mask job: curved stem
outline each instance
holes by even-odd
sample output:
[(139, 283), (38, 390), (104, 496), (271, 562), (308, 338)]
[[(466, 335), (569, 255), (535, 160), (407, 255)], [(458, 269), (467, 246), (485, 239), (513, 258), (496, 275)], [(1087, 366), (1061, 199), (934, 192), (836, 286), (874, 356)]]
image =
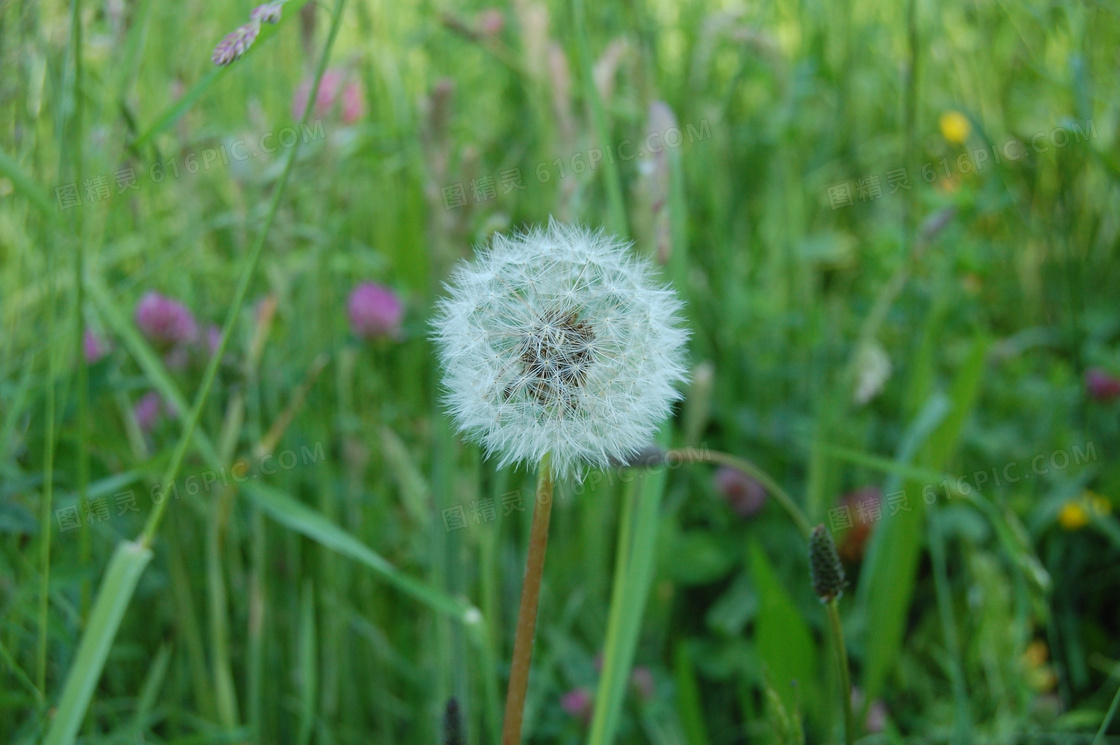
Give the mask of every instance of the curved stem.
[(740, 470), (757, 480), (776, 500), (787, 513), (807, 540), (813, 528), (805, 514), (792, 498), (777, 482), (758, 466), (751, 462), (733, 455), (717, 451), (700, 450), (689, 447), (682, 449), (671, 449), (666, 452), (665, 460), (671, 463), (677, 460), (681, 463), (705, 463), (728, 466)]
[(837, 656), (837, 662), (841, 680), (842, 709), (844, 714), (846, 741), (847, 745), (855, 745), (855, 727), (852, 706), (852, 695), (850, 673), (845, 643), (838, 610), (838, 598), (834, 598), (826, 604), (829, 621)]
[(531, 528), (529, 548), (516, 631), (501, 745), (520, 745), (523, 716), (529, 676), (534, 638), (553, 497), (553, 482), (550, 470), (550, 460), (547, 456), (541, 461)]

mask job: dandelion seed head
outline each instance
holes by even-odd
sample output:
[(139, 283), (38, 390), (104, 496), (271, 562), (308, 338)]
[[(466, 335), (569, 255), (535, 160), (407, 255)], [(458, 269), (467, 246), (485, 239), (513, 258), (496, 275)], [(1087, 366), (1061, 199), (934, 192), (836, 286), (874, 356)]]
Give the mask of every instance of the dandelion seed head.
[(439, 302), (433, 335), (444, 372), (445, 402), (461, 431), (499, 459), (499, 467), (520, 462), (534, 467), (548, 453), (554, 475), (581, 477), (587, 467), (607, 467), (613, 462), (626, 462), (647, 445), (679, 396), (676, 385), (685, 380), (684, 348), (687, 337), (680, 316), (681, 304), (673, 291), (657, 282), (652, 264), (631, 254), (626, 245), (605, 234), (551, 222), (546, 227), (511, 236), (499, 235), (471, 261), (460, 264), (451, 277), (446, 298)]

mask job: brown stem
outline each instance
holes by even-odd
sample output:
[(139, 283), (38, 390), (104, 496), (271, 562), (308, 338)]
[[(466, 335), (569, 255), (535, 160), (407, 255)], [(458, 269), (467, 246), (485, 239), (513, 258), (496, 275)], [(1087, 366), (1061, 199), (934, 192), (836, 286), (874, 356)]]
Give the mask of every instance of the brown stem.
[(501, 745), (520, 745), (524, 706), (526, 697), (544, 564), (548, 538), (548, 532), (553, 496), (553, 481), (551, 476), (548, 456), (541, 463), (532, 522), (529, 547), (515, 638)]

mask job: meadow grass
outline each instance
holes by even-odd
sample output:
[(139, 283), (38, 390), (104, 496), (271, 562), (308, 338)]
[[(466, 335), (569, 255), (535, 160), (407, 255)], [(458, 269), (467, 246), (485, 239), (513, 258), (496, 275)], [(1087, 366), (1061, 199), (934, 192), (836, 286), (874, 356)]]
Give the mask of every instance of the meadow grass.
[[(697, 744), (839, 742), (846, 736), (837, 658), (850, 660), (856, 735), (863, 742), (1106, 742), (1120, 733), (1113, 718), (1120, 700), (1118, 390), (1120, 373), (1117, 8), (1109, 3), (608, 3), (515, 1), (508, 7), (290, 0), (238, 61), (215, 67), (213, 45), (250, 19), (251, 4), (8, 0), (0, 11), (0, 532), (0, 741), (18, 743), (442, 743), (448, 702), (455, 698), (469, 744), (498, 742), (537, 474), (495, 467), (445, 417), (428, 322), (452, 265), (496, 232), (558, 220), (608, 228), (654, 259), (686, 304), (693, 379), (656, 443), (676, 456), (649, 468), (620, 468), (557, 484), (523, 729), (526, 743)], [(181, 360), (155, 343), (134, 316), (139, 297), (152, 290), (185, 303), (216, 343)], [(398, 335), (366, 340), (347, 326), (347, 296), (363, 280), (390, 286), (407, 309)], [(805, 532), (823, 522), (835, 536), (850, 583), (836, 604), (821, 606), (809, 582)], [(712, 478), (716, 464), (741, 466), (770, 494), (762, 509), (745, 516)], [(150, 391), (161, 404), (150, 422), (136, 405)], [(109, 350), (87, 360), (87, 330)]]

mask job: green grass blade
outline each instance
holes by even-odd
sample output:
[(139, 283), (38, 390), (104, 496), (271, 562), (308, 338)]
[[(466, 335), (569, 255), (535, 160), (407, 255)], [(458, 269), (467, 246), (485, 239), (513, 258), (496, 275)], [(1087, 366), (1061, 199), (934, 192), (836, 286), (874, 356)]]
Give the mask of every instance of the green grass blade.
[(677, 689), (677, 708), (686, 740), (691, 745), (709, 745), (710, 741), (705, 728), (699, 688), (697, 684), (693, 665), (687, 644), (678, 643), (674, 657), (673, 673)]
[[(610, 127), (604, 107), (595, 83), (584, 0), (572, 0), (572, 10), (580, 68), (580, 76), (583, 92), (591, 112), (596, 137), (600, 143), (611, 143)], [(628, 236), (628, 231), (619, 170), (613, 167), (606, 167), (601, 169), (607, 194), (609, 226), (610, 231), (621, 237)]]
[(126, 609), (136, 588), (140, 576), (152, 557), (152, 551), (134, 542), (121, 542), (113, 554), (93, 607), (73, 664), (67, 677), (57, 711), (43, 745), (71, 745), (74, 741), (84, 717)]
[[(860, 581), (859, 598), (866, 613), (866, 628), (875, 630), (865, 641), (864, 679), (865, 701), (873, 700), (882, 693), (889, 673), (896, 661), (901, 647), (913, 592), (922, 545), (922, 531), (924, 524), (924, 505), (923, 482), (907, 479), (904, 484), (907, 503), (911, 508), (882, 521), (869, 549), (866, 567)], [(930, 427), (930, 406), (936, 403), (937, 395), (927, 405), (912, 430), (930, 432), (924, 445), (918, 449), (919, 466), (936, 470), (942, 468), (958, 443), (964, 424), (976, 401), (987, 356), (988, 342), (981, 336), (974, 342), (972, 350), (957, 374), (948, 397), (949, 405), (935, 426)], [(903, 450), (911, 450), (920, 436), (903, 442)]]
[(31, 205), (52, 220), (56, 218), (54, 205), (47, 199), (39, 185), (19, 167), (18, 163), (2, 150), (0, 150), (0, 173), (10, 179), (15, 191), (25, 196)]
[(20, 666), (0, 640), (0, 658), (7, 666), (13, 675), (20, 684), (27, 688), (38, 702), (42, 702), (43, 698), (42, 692), (36, 687), (34, 683), (27, 674)]
[[(752, 541), (748, 549), (748, 562), (760, 601), (756, 625), (755, 637), (759, 655), (769, 673), (770, 678), (786, 709), (792, 711), (800, 707), (809, 711), (816, 711), (818, 670), (817, 653), (813, 638), (798, 609), (761, 547)], [(804, 577), (806, 584), (810, 581), (807, 571)]]
[(310, 741), (313, 729), (318, 687), (318, 666), (316, 650), (316, 641), (317, 637), (314, 604), (314, 593), (310, 582), (305, 582), (301, 598), (299, 642), (298, 646), (299, 674), (299, 693), (300, 703), (297, 745), (307, 745)]
[[(666, 468), (649, 471), (636, 471), (634, 481), (627, 485), (627, 500), (636, 500), (633, 511), (635, 515), (633, 528), (624, 544), (630, 551), (625, 554), (620, 550), (617, 561), (624, 569), (615, 573), (615, 586), (612, 594), (609, 626), (604, 652), (602, 675), (595, 699), (589, 745), (606, 745), (612, 742), (616, 733), (630, 670), (632, 665), (655, 567), (655, 550), (661, 501), (667, 477)], [(668, 427), (658, 439), (661, 446), (667, 446)], [(624, 524), (620, 528), (626, 536), (628, 527)], [(631, 511), (627, 509), (623, 511), (624, 519)]]
[(456, 599), (423, 583), (404, 573), (363, 543), (316, 511), (278, 490), (260, 483), (243, 485), (243, 493), (265, 513), (281, 524), (315, 541), (324, 547), (355, 560), (369, 568), (398, 589), (436, 611), (467, 622), (468, 614), (474, 609), (467, 603)]
[(137, 703), (131, 726), (134, 741), (143, 742), (143, 734), (146, 720), (154, 706), (158, 695), (164, 683), (171, 658), (172, 645), (166, 642), (159, 649), (150, 667), (138, 697)]

